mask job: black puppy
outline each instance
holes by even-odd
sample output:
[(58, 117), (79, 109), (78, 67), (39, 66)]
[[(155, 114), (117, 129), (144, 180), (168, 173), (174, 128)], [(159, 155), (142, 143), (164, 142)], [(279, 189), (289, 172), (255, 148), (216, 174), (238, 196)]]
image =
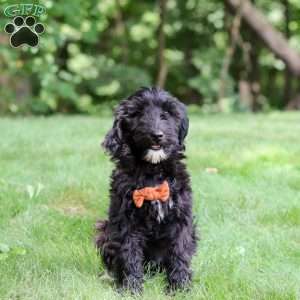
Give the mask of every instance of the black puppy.
[[(109, 218), (97, 224), (98, 234), (96, 244), (106, 267), (120, 285), (133, 291), (141, 291), (145, 266), (166, 270), (169, 289), (184, 288), (191, 280), (190, 262), (196, 248), (196, 237), (192, 214), (192, 197), (189, 176), (184, 165), (181, 161), (184, 157), (184, 140), (188, 131), (188, 121), (185, 106), (175, 98), (165, 91), (157, 88), (142, 88), (125, 100), (121, 102), (115, 113), (113, 128), (107, 134), (103, 143), (104, 148), (109, 152), (116, 165), (111, 178)], [(133, 199), (133, 192), (138, 189), (160, 186), (165, 180), (168, 184), (170, 194), (166, 202), (159, 199), (144, 202), (141, 207), (137, 207)]]

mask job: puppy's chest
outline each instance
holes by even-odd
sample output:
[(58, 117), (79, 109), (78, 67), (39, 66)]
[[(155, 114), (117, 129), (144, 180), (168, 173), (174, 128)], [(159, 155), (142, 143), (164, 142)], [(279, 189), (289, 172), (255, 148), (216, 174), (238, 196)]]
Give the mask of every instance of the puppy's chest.
[(171, 213), (174, 205), (173, 199), (170, 197), (166, 202), (162, 202), (158, 200), (151, 201), (145, 204), (145, 209), (147, 210), (147, 214), (150, 219), (151, 217), (151, 220), (155, 220), (158, 224), (166, 220)]
[[(158, 200), (146, 201), (144, 203), (142, 209), (139, 210), (139, 214), (143, 216), (145, 221), (159, 223), (166, 221), (172, 212), (175, 204), (173, 195), (172, 182), (171, 180), (167, 180), (169, 186), (170, 194), (169, 198), (165, 201)], [(155, 177), (145, 177), (139, 184), (140, 187), (146, 187), (144, 186), (152, 187), (156, 186), (162, 183), (166, 179), (161, 176), (157, 176)]]

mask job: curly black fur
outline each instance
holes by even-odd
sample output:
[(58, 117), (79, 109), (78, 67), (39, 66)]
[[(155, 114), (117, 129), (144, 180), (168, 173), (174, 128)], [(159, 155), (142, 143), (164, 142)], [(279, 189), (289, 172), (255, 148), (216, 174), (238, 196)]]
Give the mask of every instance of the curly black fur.
[[(115, 113), (113, 128), (108, 132), (103, 143), (104, 148), (108, 151), (116, 165), (111, 177), (110, 204), (108, 220), (97, 223), (99, 234), (96, 239), (96, 244), (104, 264), (120, 285), (133, 291), (141, 291), (145, 266), (166, 270), (169, 289), (184, 288), (191, 282), (190, 262), (196, 248), (196, 237), (192, 214), (192, 196), (189, 177), (182, 159), (184, 158), (184, 140), (188, 130), (188, 120), (185, 107), (182, 103), (165, 91), (157, 88), (142, 88), (127, 99), (121, 102)], [(167, 202), (153, 201), (146, 201), (140, 209), (135, 206), (132, 199), (133, 190), (147, 186), (156, 186), (165, 180), (169, 182), (171, 195)], [(165, 156), (159, 161), (153, 161), (145, 159), (150, 148), (157, 152), (158, 146)]]

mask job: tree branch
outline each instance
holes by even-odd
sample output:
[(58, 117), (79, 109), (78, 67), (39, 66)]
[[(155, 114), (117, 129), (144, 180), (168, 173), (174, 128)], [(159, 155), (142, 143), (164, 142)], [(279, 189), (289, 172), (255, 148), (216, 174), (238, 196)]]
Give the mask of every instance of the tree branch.
[[(271, 25), (263, 14), (248, 0), (243, 0), (242, 2), (241, 15), (243, 19), (247, 24), (257, 35), (268, 48), (280, 59), (284, 62), (292, 74), (296, 76), (300, 76), (300, 55), (295, 49), (291, 48), (283, 34), (278, 31)], [(231, 10), (236, 13), (239, 7), (240, 0), (224, 0)]]
[(165, 51), (165, 35), (164, 28), (166, 16), (166, 6), (167, 0), (160, 0), (159, 2), (160, 16), (160, 21), (158, 29), (158, 35), (159, 33), (158, 40), (158, 44), (159, 42), (158, 49), (158, 73), (156, 82), (157, 86), (163, 88), (165, 84), (166, 79), (168, 70), (167, 71), (167, 66), (164, 53)]

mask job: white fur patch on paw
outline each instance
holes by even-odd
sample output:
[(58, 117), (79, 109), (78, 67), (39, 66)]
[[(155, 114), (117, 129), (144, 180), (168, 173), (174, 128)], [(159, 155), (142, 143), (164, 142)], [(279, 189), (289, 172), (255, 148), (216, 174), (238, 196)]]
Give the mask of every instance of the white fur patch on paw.
[(145, 160), (153, 164), (155, 164), (159, 163), (167, 158), (167, 156), (163, 149), (155, 150), (149, 149), (144, 157), (144, 161)]

